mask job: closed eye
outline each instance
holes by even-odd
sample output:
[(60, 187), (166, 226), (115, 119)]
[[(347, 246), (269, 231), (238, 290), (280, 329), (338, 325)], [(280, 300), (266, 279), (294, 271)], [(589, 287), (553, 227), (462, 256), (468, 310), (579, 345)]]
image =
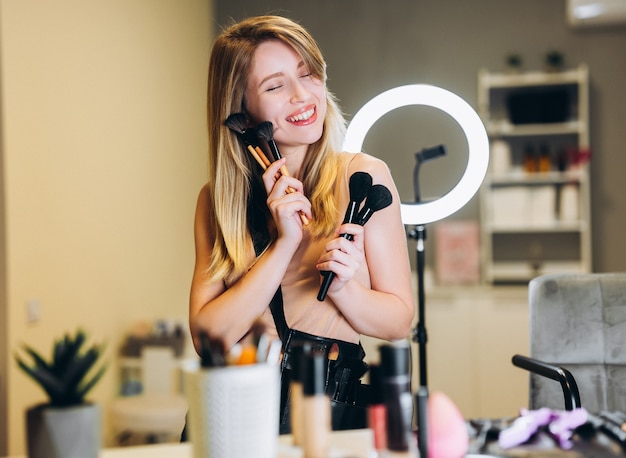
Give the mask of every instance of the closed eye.
[(265, 91), (267, 92), (271, 92), (276, 90), (282, 87), (282, 85), (276, 85), (272, 86)]

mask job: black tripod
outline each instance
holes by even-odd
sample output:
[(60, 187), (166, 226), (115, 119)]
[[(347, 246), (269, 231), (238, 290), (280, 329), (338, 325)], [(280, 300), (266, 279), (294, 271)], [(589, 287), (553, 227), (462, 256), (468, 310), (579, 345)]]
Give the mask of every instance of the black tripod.
[[(427, 408), (428, 396), (426, 351), (427, 335), (425, 323), (425, 293), (424, 280), (426, 227), (422, 224), (418, 224), (407, 234), (411, 238), (417, 240), (416, 255), (418, 312), (417, 324), (413, 331), (413, 341), (417, 343), (419, 348), (419, 387), (416, 394), (418, 442), (420, 457), (428, 457), (428, 413)], [(445, 145), (439, 145), (434, 147), (426, 148), (415, 154), (416, 162), (413, 177), (415, 203), (420, 204), (421, 196), (419, 188), (419, 171), (423, 163), (437, 158), (446, 154)]]

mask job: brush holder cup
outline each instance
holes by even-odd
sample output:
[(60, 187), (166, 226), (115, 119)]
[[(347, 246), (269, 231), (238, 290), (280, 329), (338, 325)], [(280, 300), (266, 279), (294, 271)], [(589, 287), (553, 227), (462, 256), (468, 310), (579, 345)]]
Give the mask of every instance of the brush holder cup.
[(280, 370), (277, 365), (267, 364), (255, 364), (214, 368), (185, 368), (184, 373), (185, 391), (189, 406), (187, 425), (194, 458), (215, 458), (219, 457), (238, 458), (273, 458), (277, 457), (280, 396)]

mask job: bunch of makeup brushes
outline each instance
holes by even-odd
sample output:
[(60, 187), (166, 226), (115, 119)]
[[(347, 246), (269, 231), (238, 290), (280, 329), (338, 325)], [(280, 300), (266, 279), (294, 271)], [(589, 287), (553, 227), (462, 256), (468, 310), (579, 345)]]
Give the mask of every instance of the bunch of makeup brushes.
[[(242, 113), (234, 113), (229, 116), (224, 123), (230, 130), (238, 134), (248, 151), (264, 171), (270, 166), (272, 162), (281, 159), (281, 155), (279, 150), (273, 137), (273, 124), (268, 121), (262, 122), (255, 127), (249, 127), (246, 115)], [(272, 161), (268, 158), (259, 145), (259, 139), (266, 141), (271, 152)], [(310, 222), (306, 216), (301, 212), (299, 215), (303, 225), (307, 226)], [(280, 175), (291, 176), (284, 164), (280, 169)], [(287, 193), (295, 192), (294, 188), (288, 187)]]
[[(366, 172), (356, 172), (349, 178), (349, 187), (350, 201), (343, 220), (344, 224), (351, 223), (363, 226), (371, 217), (373, 213), (389, 206), (392, 202), (392, 195), (388, 188), (381, 184), (372, 184), (372, 177)], [(323, 278), (317, 298), (319, 301), (323, 301), (336, 274), (330, 270), (322, 272)], [(340, 236), (349, 240), (353, 239), (352, 234), (341, 234)]]
[(235, 365), (246, 365), (264, 363), (277, 365), (280, 359), (282, 348), (282, 342), (277, 338), (273, 338), (263, 329), (255, 324), (251, 332), (252, 340), (248, 339), (236, 344), (227, 351), (222, 341), (218, 339), (212, 338), (205, 332), (200, 332), (200, 353), (201, 367), (208, 368), (214, 368)]

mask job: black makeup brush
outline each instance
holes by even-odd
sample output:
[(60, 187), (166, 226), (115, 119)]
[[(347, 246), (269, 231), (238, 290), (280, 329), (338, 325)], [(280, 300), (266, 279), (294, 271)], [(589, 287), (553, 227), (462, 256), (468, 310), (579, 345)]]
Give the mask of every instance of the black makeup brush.
[(206, 332), (202, 331), (199, 336), (201, 348), (200, 354), (201, 358), (201, 367), (220, 367), (226, 365), (225, 356), (225, 351), (223, 343), (221, 340), (210, 338)]
[[(273, 137), (273, 124), (269, 121), (264, 121), (257, 125), (255, 129), (257, 136), (261, 139), (266, 141), (269, 147), (274, 160), (278, 160), (282, 157), (279, 150), (277, 145)], [(287, 176), (291, 176), (288, 170), (284, 164), (280, 169), (281, 174)]]
[[(390, 205), (392, 201), (392, 196), (388, 189), (383, 185), (375, 185), (371, 186), (371, 176), (363, 172), (357, 172), (359, 175), (351, 177), (351, 186), (353, 177), (354, 177), (355, 197), (352, 196), (352, 185), (351, 188), (351, 201), (344, 219), (344, 223), (355, 223), (363, 226), (369, 220), (373, 213)], [(317, 297), (320, 302), (324, 300), (331, 282), (335, 276), (334, 272), (325, 270), (322, 274), (324, 278)], [(363, 200), (363, 196), (356, 196), (356, 192), (362, 192), (366, 190), (365, 202), (362, 208), (357, 215), (353, 214), (358, 210), (358, 205), (354, 205), (355, 199)], [(353, 239), (352, 234), (341, 234), (340, 236), (349, 240)]]
[(362, 226), (369, 220), (373, 213), (390, 205), (393, 201), (391, 193), (388, 188), (383, 185), (377, 184), (372, 186), (368, 192), (365, 203), (364, 204), (356, 219), (356, 223)]
[[(344, 217), (343, 223), (355, 223), (360, 204), (366, 196), (372, 185), (372, 179), (371, 175), (365, 172), (356, 172), (350, 176), (349, 187), (350, 201)], [(317, 298), (320, 302), (324, 300), (330, 285), (336, 274), (331, 271), (322, 271), (323, 280)], [(343, 234), (339, 235), (349, 240), (353, 238), (351, 234)]]
[(254, 132), (248, 128), (247, 117), (242, 113), (232, 113), (223, 123), (232, 131), (238, 134), (244, 143), (247, 149), (264, 171), (268, 167), (260, 154), (259, 156), (259, 148), (253, 145), (254, 136)]
[[(261, 149), (256, 143), (257, 138), (254, 130), (248, 127), (247, 118), (244, 113), (233, 113), (225, 120), (224, 124), (232, 131), (238, 134), (245, 144), (247, 149), (264, 171), (269, 167), (271, 163)], [(307, 226), (310, 222), (304, 213), (300, 212), (300, 218), (303, 225)], [(285, 175), (290, 176), (285, 166), (284, 165), (280, 170)], [(287, 193), (292, 193), (296, 191), (292, 188), (288, 187), (287, 189)], [(279, 178), (278, 174), (275, 179)]]
[(255, 130), (259, 138), (266, 141), (275, 160), (281, 159), (281, 155), (275, 141), (273, 137), (273, 124), (269, 121), (265, 121), (260, 123), (256, 126)]
[(362, 201), (367, 196), (368, 192), (372, 186), (372, 178), (370, 174), (365, 172), (356, 172), (350, 177), (349, 184), (350, 201), (344, 217), (343, 223), (354, 223), (356, 220), (356, 216)]

